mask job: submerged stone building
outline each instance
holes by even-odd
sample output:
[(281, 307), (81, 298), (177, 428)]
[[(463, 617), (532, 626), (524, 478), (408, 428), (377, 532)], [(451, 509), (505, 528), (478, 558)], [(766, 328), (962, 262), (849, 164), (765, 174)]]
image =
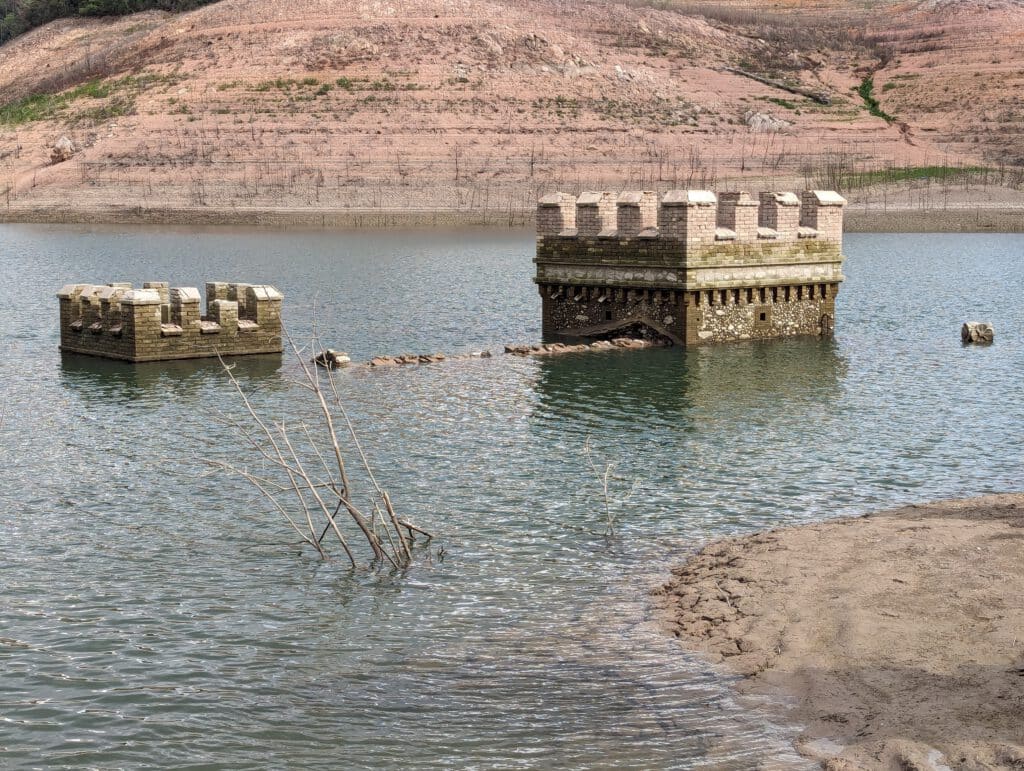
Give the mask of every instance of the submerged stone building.
[(588, 192), (576, 197), (558, 192), (540, 200), (537, 215), (536, 281), (542, 297), (544, 335), (548, 338), (597, 338), (620, 334), (656, 334), (682, 346), (796, 335), (830, 335), (833, 331), (836, 295), (841, 282), (843, 197), (832, 191), (764, 192), (755, 200), (745, 192), (716, 194), (705, 190), (670, 191), (659, 198), (654, 192)]
[(199, 289), (192, 287), (170, 288), (166, 282), (146, 282), (141, 290), (123, 282), (104, 285), (76, 284), (64, 286), (59, 292), (61, 351), (136, 362), (247, 354), (278, 353), (282, 352), (281, 293), (272, 286), (223, 283), (206, 283), (206, 314), (201, 314)]

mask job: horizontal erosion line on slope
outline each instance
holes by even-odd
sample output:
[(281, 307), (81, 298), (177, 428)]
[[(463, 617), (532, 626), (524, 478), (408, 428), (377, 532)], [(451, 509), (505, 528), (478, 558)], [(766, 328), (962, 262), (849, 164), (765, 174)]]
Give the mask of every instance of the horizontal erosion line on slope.
[[(143, 160), (136, 157), (129, 162), (112, 159), (105, 161), (81, 160), (77, 165), (89, 168), (136, 168), (158, 166), (253, 166), (270, 165), (289, 168), (327, 168), (343, 170), (351, 166), (367, 166), (371, 167), (409, 165), (425, 168), (455, 168), (456, 162), (449, 160), (418, 159), (403, 157), (391, 159), (352, 159), (348, 161), (325, 161), (312, 158), (308, 160), (284, 160), (263, 158), (243, 159), (208, 159), (170, 158)], [(676, 157), (670, 156), (666, 158), (630, 158), (622, 157), (608, 160), (563, 158), (527, 159), (486, 164), (483, 169), (492, 170), (504, 168), (563, 166), (571, 167), (584, 166), (594, 167), (611, 166), (664, 166), (670, 164), (684, 170), (690, 167), (690, 160), (685, 156)], [(743, 156), (702, 154), (700, 159), (694, 161), (693, 169), (699, 170), (711, 162), (759, 165), (761, 156)], [(828, 158), (809, 154), (786, 153), (783, 162), (805, 161), (814, 158), (824, 164), (832, 162)], [(460, 167), (476, 162), (477, 167), (487, 158), (480, 156), (463, 156), (458, 163)], [(888, 163), (884, 158), (876, 161), (866, 158), (849, 162), (877, 165)], [(779, 155), (775, 152), (764, 161), (775, 166)], [(892, 168), (899, 170), (901, 166), (881, 166), (885, 170)], [(468, 173), (477, 171), (471, 168), (463, 170)]]

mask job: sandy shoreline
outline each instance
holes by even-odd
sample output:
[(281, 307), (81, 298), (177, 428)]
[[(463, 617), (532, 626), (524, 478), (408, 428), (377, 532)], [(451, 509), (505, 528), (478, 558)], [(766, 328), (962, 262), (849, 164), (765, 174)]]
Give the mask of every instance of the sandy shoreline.
[[(141, 224), (286, 228), (363, 229), (456, 227), (488, 227), (519, 228), (533, 225), (533, 211), (432, 209), (357, 209), (181, 207), (149, 208), (125, 207), (95, 208), (15, 207), (0, 210), (0, 223)], [(1024, 208), (965, 207), (946, 209), (912, 209), (864, 210), (853, 206), (845, 212), (845, 232), (1024, 232)]]
[(666, 626), (688, 648), (704, 652), (726, 670), (742, 675), (741, 692), (770, 697), (803, 732), (796, 747), (828, 769), (1024, 769), (1024, 493), (904, 507), (857, 518), (776, 530), (712, 543), (674, 572), (673, 579), (657, 593)]

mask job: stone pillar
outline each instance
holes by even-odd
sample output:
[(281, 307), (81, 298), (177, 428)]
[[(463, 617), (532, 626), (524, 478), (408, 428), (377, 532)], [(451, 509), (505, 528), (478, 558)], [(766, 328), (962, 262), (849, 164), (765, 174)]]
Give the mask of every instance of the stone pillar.
[(688, 190), (690, 191), (668, 191), (661, 201), (658, 217), (659, 234), (664, 238), (676, 239), (685, 242), (687, 252), (698, 249), (703, 246), (714, 244), (717, 215), (717, 198), (711, 191)]
[(99, 289), (95, 296), (99, 301), (99, 315), (108, 329), (121, 323), (120, 311), (121, 313), (120, 299), (130, 290), (112, 285), (108, 285)]
[(159, 294), (163, 304), (169, 304), (169, 282), (143, 282), (143, 288), (156, 290)]
[(198, 334), (200, 318), (201, 318), (200, 305), (201, 300), (198, 288), (192, 287), (176, 287), (170, 290), (170, 323), (180, 326), (186, 334), (191, 333)]
[(615, 230), (616, 206), (615, 196), (609, 192), (583, 192), (576, 203), (576, 224), (578, 235), (582, 237), (595, 237), (602, 233)]
[(801, 208), (800, 225), (818, 230), (818, 239), (840, 243), (842, 239), (843, 227), (843, 208), (847, 201), (835, 191), (807, 190), (802, 193), (801, 200)]
[(760, 197), (759, 226), (772, 229), (777, 232), (779, 241), (793, 241), (797, 240), (800, 223), (801, 205), (796, 195), (790, 192), (761, 192)]
[(556, 236), (566, 231), (570, 231), (576, 229), (576, 200), (574, 196), (566, 193), (559, 192), (545, 196), (538, 201), (537, 216), (537, 236)]
[(252, 318), (259, 326), (261, 332), (279, 332), (281, 327), (281, 307), (283, 295), (272, 286), (261, 285), (248, 287), (247, 292), (246, 306), (248, 311), (253, 314)]
[(238, 328), (238, 303), (234, 301), (224, 300), (218, 300), (214, 302), (210, 319), (218, 323), (223, 332), (233, 335), (237, 334)]
[(751, 198), (746, 191), (719, 194), (718, 225), (736, 232), (736, 242), (753, 242), (757, 240), (757, 232), (759, 212), (759, 203)]
[(216, 300), (225, 300), (229, 299), (229, 284), (225, 282), (207, 282), (205, 286), (206, 294), (206, 315), (211, 315), (213, 304)]
[(228, 300), (238, 303), (237, 318), (249, 318), (246, 314), (246, 304), (247, 291), (250, 285), (242, 283), (231, 283), (228, 288)]
[(57, 294), (59, 302), (59, 324), (62, 348), (71, 344), (72, 335), (77, 335), (71, 328), (71, 324), (81, 319), (81, 309), (80, 296), (83, 290), (91, 285), (81, 284), (64, 285)]
[(617, 228), (619, 237), (627, 238), (634, 237), (642, 231), (657, 226), (657, 194), (651, 191), (629, 191), (621, 194), (617, 201)]
[(122, 319), (122, 336), (133, 360), (142, 360), (156, 357), (158, 347), (161, 336), (160, 295), (158, 291), (151, 289), (136, 289), (127, 291), (121, 299)]
[(80, 294), (81, 308), (81, 318), (83, 325), (83, 330), (87, 330), (93, 325), (101, 321), (101, 306), (98, 294), (104, 288), (96, 285), (91, 285), (84, 288)]

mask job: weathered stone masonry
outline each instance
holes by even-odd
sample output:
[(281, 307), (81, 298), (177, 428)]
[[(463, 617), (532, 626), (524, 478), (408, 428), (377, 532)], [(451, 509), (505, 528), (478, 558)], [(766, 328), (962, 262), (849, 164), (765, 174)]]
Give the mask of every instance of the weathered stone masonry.
[(538, 203), (536, 280), (542, 296), (544, 333), (546, 337), (605, 337), (631, 329), (646, 328), (683, 345), (800, 335), (829, 335), (833, 330), (836, 294), (841, 280), (843, 198), (832, 191), (805, 191), (800, 198), (790, 192), (764, 192), (755, 201), (746, 193), (715, 194), (707, 191), (670, 191), (659, 200), (652, 192), (583, 193), (578, 199), (562, 192), (547, 196)]
[(65, 286), (59, 291), (61, 350), (135, 362), (247, 354), (282, 352), (281, 319), (282, 294), (272, 286), (222, 283), (206, 283), (206, 315), (201, 314), (199, 289), (191, 287), (170, 288), (166, 282), (146, 282), (141, 289), (133, 289), (130, 284), (118, 283), (105, 285), (77, 284)]

